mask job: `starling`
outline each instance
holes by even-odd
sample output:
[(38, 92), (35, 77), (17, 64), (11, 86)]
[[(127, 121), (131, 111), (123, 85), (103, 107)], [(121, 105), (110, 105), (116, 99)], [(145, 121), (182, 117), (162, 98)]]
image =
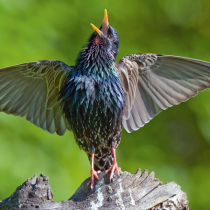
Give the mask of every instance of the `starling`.
[(67, 129), (73, 132), (78, 146), (86, 152), (91, 164), (91, 178), (89, 184), (93, 189), (95, 179), (98, 179), (98, 175), (101, 171), (110, 172), (110, 180), (112, 179), (115, 171), (119, 174), (116, 159), (115, 151), (121, 140), (121, 132), (123, 128), (129, 133), (142, 127), (163, 110), (187, 100), (191, 97), (195, 96), (198, 92), (210, 87), (210, 63), (203, 61), (188, 58), (173, 56), (154, 54), (132, 54), (124, 57), (117, 62), (115, 62), (119, 46), (119, 38), (116, 30), (108, 24), (108, 18), (106, 9), (103, 22), (99, 29), (91, 23), (94, 31), (90, 36), (86, 45), (79, 54), (76, 60), (75, 66), (69, 66), (60, 61), (54, 60), (45, 60), (21, 64), (0, 69), (0, 111), (17, 116), (25, 117), (27, 120), (46, 131), (63, 135)]

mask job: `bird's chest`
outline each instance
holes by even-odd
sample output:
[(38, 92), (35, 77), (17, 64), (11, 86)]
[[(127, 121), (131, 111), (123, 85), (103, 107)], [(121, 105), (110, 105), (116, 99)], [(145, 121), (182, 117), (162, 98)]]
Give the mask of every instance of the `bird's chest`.
[(121, 128), (121, 121), (124, 103), (124, 92), (119, 78), (113, 75), (94, 76), (86, 75), (77, 75), (69, 84), (71, 90), (68, 95), (69, 99), (66, 104), (65, 114), (72, 128), (76, 138), (84, 138), (89, 139), (95, 142), (98, 141), (105, 141), (102, 139), (110, 139), (117, 132), (117, 128)]

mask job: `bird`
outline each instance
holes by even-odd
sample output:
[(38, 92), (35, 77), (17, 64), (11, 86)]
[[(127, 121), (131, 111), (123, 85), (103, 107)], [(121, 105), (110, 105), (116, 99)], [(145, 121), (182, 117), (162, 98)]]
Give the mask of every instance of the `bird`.
[(116, 150), (121, 140), (121, 133), (123, 128), (130, 133), (142, 127), (163, 110), (167, 108), (185, 101), (202, 91), (210, 87), (210, 63), (204, 61), (183, 57), (150, 53), (132, 54), (121, 58), (117, 63), (116, 59), (119, 47), (119, 37), (117, 31), (109, 24), (107, 10), (105, 10), (102, 25), (98, 28), (92, 24), (93, 32), (89, 37), (86, 44), (79, 53), (76, 59), (74, 66), (70, 66), (61, 61), (55, 60), (47, 60), (35, 61), (2, 68), (0, 70), (0, 111), (17, 116), (24, 117), (33, 124), (50, 133), (56, 133), (61, 136), (68, 130), (73, 132), (76, 142), (80, 148), (86, 152), (91, 166), (91, 176), (88, 184), (93, 190), (95, 181), (99, 178), (99, 174), (103, 171), (110, 174), (110, 182), (115, 173), (119, 174), (116, 158)]

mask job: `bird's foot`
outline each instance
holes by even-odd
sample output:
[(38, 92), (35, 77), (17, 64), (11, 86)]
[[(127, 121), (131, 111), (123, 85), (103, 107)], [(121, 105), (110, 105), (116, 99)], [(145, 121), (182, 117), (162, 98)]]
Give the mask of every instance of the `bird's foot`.
[(114, 173), (115, 169), (118, 175), (119, 176), (120, 176), (118, 168), (117, 163), (115, 163), (107, 170), (106, 170), (105, 174), (109, 173), (111, 170), (110, 179), (110, 183), (111, 181), (112, 180), (114, 175)]
[(91, 170), (91, 176), (90, 180), (87, 184), (88, 187), (90, 184), (91, 189), (95, 188), (94, 187), (94, 181), (95, 177), (97, 179), (99, 179), (99, 174), (101, 173), (100, 169), (99, 171), (95, 171), (92, 167)]
[(105, 175), (106, 174), (111, 171), (110, 177), (110, 181), (111, 183), (111, 179), (112, 181), (114, 174), (115, 169), (118, 175), (119, 176), (120, 176), (117, 164), (115, 150), (116, 149), (112, 148), (113, 160), (114, 158), (113, 164), (109, 169), (105, 171)]

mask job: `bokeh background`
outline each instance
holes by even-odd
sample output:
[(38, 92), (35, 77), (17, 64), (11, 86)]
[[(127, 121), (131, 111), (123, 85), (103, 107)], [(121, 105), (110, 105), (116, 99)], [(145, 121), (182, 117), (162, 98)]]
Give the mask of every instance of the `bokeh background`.
[[(120, 38), (120, 48), (117, 60), (126, 55), (134, 53), (151, 53), (177, 55), (210, 61), (210, 0), (172, 0), (168, 1), (158, 0), (128, 0), (85, 1), (73, 0), (51, 0), (47, 1), (39, 0), (0, 0), (0, 68), (21, 63), (45, 59), (55, 59), (60, 60), (70, 65), (74, 65), (74, 60), (89, 36), (93, 32), (90, 22), (99, 27), (102, 22), (105, 7), (108, 11), (109, 23), (118, 31)], [(156, 177), (165, 183), (173, 180), (180, 185), (188, 197), (190, 209), (209, 209), (210, 203), (210, 91), (207, 90), (186, 102), (168, 109), (160, 114), (138, 131), (129, 134), (123, 131), (121, 143), (117, 150), (118, 165), (125, 171), (135, 173), (138, 168), (155, 171)], [(52, 135), (29, 123), (24, 118), (16, 117), (0, 113), (0, 200), (7, 197), (21, 184), (28, 178), (41, 173), (49, 177), (55, 201), (67, 200), (90, 174), (90, 166), (85, 153), (79, 149), (74, 140), (71, 132), (67, 132), (63, 137)]]

